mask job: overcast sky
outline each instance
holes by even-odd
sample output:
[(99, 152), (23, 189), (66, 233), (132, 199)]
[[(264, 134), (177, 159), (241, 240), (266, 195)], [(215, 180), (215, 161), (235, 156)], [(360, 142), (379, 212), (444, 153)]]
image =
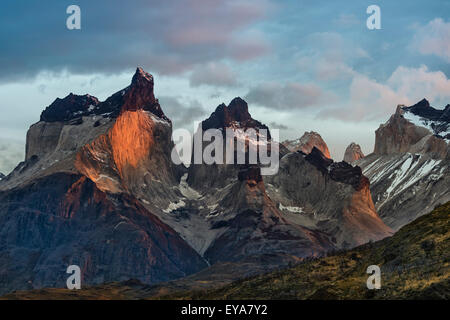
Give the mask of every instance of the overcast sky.
[[(205, 119), (221, 102), (228, 104), (236, 95), (246, 99), (252, 116), (272, 127), (281, 129), (281, 138), (297, 138), (310, 129), (319, 132), (327, 143), (334, 159), (341, 160), (346, 146), (353, 141), (360, 144), (365, 154), (373, 151), (375, 129), (393, 113), (397, 104), (412, 104), (425, 97), (435, 106), (441, 108), (450, 102), (450, 0), (372, 1), (359, 0), (349, 1), (302, 0), (284, 1), (256, 0), (228, 1), (221, 0), (135, 1), (47, 1), (3, 0), (0, 5), (0, 172), (8, 173), (23, 158), (26, 132), (30, 125), (38, 121), (41, 111), (57, 97), (64, 97), (69, 93), (94, 95), (102, 100), (128, 85), (137, 65), (155, 76), (155, 92), (166, 114), (173, 119), (175, 127), (192, 128), (192, 121)], [(76, 3), (81, 9), (81, 30), (68, 30), (66, 26), (66, 7)], [(366, 27), (367, 7), (375, 2), (381, 9), (381, 30), (370, 30)]]

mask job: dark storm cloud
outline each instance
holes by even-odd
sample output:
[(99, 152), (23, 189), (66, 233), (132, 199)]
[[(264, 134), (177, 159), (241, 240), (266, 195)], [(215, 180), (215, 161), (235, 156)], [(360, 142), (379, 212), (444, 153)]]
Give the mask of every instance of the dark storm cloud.
[[(31, 1), (17, 0), (1, 5), (0, 16), (1, 67), (0, 81), (11, 80), (32, 76), (42, 70), (58, 71), (64, 69), (77, 73), (89, 73), (96, 72), (111, 73), (133, 68), (140, 64), (149, 70), (163, 74), (172, 74), (190, 70), (195, 65), (226, 58), (238, 61), (254, 58), (267, 52), (268, 46), (263, 38), (251, 37), (252, 41), (242, 42), (246, 30), (265, 17), (269, 6), (266, 1), (227, 1), (209, 0), (151, 1), (137, 0), (130, 2), (114, 0), (106, 1)], [(81, 30), (67, 30), (66, 25), (66, 8), (72, 4), (80, 5), (81, 11)]]

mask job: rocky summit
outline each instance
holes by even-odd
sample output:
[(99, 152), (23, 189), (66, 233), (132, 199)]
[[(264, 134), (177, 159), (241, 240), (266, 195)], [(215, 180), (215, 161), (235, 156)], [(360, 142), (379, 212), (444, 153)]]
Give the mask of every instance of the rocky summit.
[(346, 148), (344, 155), (344, 157), (343, 161), (347, 162), (348, 163), (352, 163), (357, 160), (364, 158), (364, 155), (361, 149), (360, 145), (357, 144), (353, 142)]
[[(200, 125), (197, 132), (215, 128), (217, 132), (233, 131), (244, 144), (245, 160), (249, 159), (251, 151), (263, 147), (277, 159), (278, 170), (270, 175), (262, 174), (265, 165), (258, 156), (255, 163), (193, 163), (188, 167), (172, 161), (172, 124), (155, 96), (153, 76), (138, 67), (129, 86), (101, 101), (89, 95), (70, 95), (55, 101), (44, 110), (39, 121), (31, 126), (27, 134), (25, 159), (7, 176), (0, 180), (0, 293), (48, 287), (65, 287), (66, 267), (75, 264), (81, 267), (83, 283), (89, 285), (136, 279), (148, 285), (186, 277), (197, 272), (213, 273), (224, 265), (233, 264), (233, 279), (283, 266), (289, 262), (323, 256), (332, 251), (350, 248), (391, 236), (395, 229), (418, 216), (435, 204), (448, 198), (448, 164), (446, 126), (447, 108), (439, 114), (424, 106), (400, 107), (387, 123), (378, 128), (375, 152), (364, 158), (357, 145), (351, 145), (346, 161), (338, 162), (332, 160), (326, 144), (317, 132), (308, 132), (298, 140), (281, 144), (273, 138), (268, 127), (252, 117), (247, 102), (237, 97), (227, 105), (221, 104)], [(264, 139), (240, 135), (242, 130), (265, 131)], [(238, 144), (229, 150), (223, 140), (224, 159), (230, 151), (234, 159)], [(209, 144), (201, 142), (200, 151), (204, 151)], [(250, 260), (253, 271), (246, 270)], [(418, 117), (419, 124), (409, 117)]]
[(409, 107), (400, 105), (386, 123), (380, 125), (376, 132), (375, 148), (373, 153), (354, 163), (362, 167), (364, 173), (369, 179), (371, 183), (371, 192), (378, 212), (385, 222), (393, 228), (397, 229), (430, 211), (437, 205), (448, 202), (450, 198), (450, 174), (449, 170), (450, 152), (449, 139), (450, 121), (448, 117), (449, 105), (442, 109), (432, 108), (426, 98), (414, 105)]
[(320, 135), (316, 132), (312, 131), (310, 132), (305, 132), (303, 136), (298, 139), (294, 140), (286, 140), (282, 143), (286, 148), (292, 152), (301, 151), (306, 154), (309, 154), (312, 150), (315, 147), (320, 150), (325, 157), (331, 158), (329, 150), (327, 145)]

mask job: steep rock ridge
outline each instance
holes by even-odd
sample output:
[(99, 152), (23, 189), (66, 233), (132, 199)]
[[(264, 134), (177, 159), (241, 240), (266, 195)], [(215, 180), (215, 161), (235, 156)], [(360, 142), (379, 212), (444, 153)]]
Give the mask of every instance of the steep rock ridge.
[[(399, 105), (396, 110), (395, 114), (384, 124), (379, 127), (376, 131), (376, 139), (374, 153), (380, 155), (399, 154), (407, 152), (425, 154), (437, 159), (442, 159), (448, 157), (448, 136), (450, 129), (450, 122), (446, 117), (447, 110), (437, 110), (430, 106), (427, 100), (424, 99), (416, 105), (409, 107)], [(430, 116), (427, 119), (426, 115)], [(432, 120), (437, 118), (439, 120)]]
[[(202, 122), (202, 128), (204, 131), (210, 129), (218, 129), (235, 128), (239, 128), (245, 130), (249, 128), (264, 129), (269, 132), (269, 128), (265, 125), (258, 121), (252, 118), (248, 110), (248, 104), (244, 100), (239, 97), (237, 97), (232, 100), (228, 106), (224, 104), (219, 105), (216, 109), (210, 116), (210, 117)], [(270, 132), (268, 135), (268, 139), (270, 139)]]
[(287, 221), (329, 234), (334, 245), (339, 248), (349, 248), (373, 240), (381, 239), (392, 234), (392, 230), (384, 224), (378, 215), (373, 204), (369, 188), (369, 181), (362, 173), (360, 167), (354, 167), (345, 162), (337, 163), (323, 155), (320, 150), (314, 147), (311, 152), (307, 155), (300, 151), (288, 154), (281, 159), (279, 172), (277, 175), (264, 177), (269, 197), (277, 204)]
[(90, 94), (82, 95), (75, 95), (71, 93), (63, 99), (58, 98), (49, 106), (41, 113), (40, 121), (49, 122), (59, 122), (68, 121), (82, 117), (88, 115), (96, 109), (100, 102), (97, 98), (89, 95)]
[[(163, 216), (163, 209), (167, 208), (172, 200), (180, 198), (179, 180), (184, 170), (174, 165), (170, 157), (172, 146), (171, 136), (172, 128), (170, 120), (165, 116), (153, 94), (153, 77), (138, 68), (129, 86), (101, 102), (90, 96), (71, 96), (56, 101), (44, 111), (41, 121), (31, 127), (27, 135), (27, 157), (10, 175), (0, 181), (0, 197), (4, 206), (0, 208), (0, 215), (11, 227), (0, 229), (0, 250), (5, 251), (6, 267), (2, 277), (15, 272), (16, 251), (23, 254), (23, 273), (17, 280), (32, 279), (38, 264), (34, 265), (34, 257), (41, 255), (43, 273), (33, 286), (61, 285), (60, 277), (66, 277), (65, 273), (56, 275), (52, 265), (59, 266), (78, 256), (87, 284), (137, 277), (149, 283), (172, 279), (197, 271), (206, 266), (204, 259), (158, 216)], [(105, 238), (106, 234), (114, 233), (122, 226), (120, 218), (132, 221), (133, 227), (128, 228), (129, 235), (124, 235), (114, 240)], [(30, 242), (22, 243), (16, 241), (10, 230), (18, 230), (21, 223)], [(82, 219), (77, 223), (72, 225), (55, 217), (66, 219)], [(63, 241), (68, 249), (62, 252), (57, 246), (58, 240)], [(119, 260), (112, 259), (114, 243), (117, 247)], [(32, 226), (35, 219), (42, 219), (38, 227)], [(85, 257), (86, 246), (92, 249), (90, 254)], [(62, 178), (62, 184), (58, 184), (55, 177)], [(37, 243), (33, 250), (28, 250), (32, 243)], [(126, 268), (119, 267), (119, 263), (128, 264)], [(77, 177), (77, 181), (73, 181), (66, 177)], [(43, 187), (35, 190), (36, 185)]]
[[(296, 256), (295, 259), (323, 255), (329, 250), (350, 247), (389, 235), (390, 231), (377, 216), (369, 191), (369, 183), (360, 170), (344, 162), (336, 163), (318, 149), (312, 141), (313, 134), (307, 139), (308, 153), (292, 152), (271, 139), (267, 126), (252, 118), (246, 102), (239, 98), (233, 99), (228, 106), (221, 105), (201, 124), (200, 129), (216, 129), (223, 133), (229, 129), (238, 134), (237, 140), (244, 142), (246, 156), (264, 144), (261, 133), (255, 138), (240, 136), (240, 130), (265, 129), (270, 142), (274, 142), (273, 148), (279, 149), (280, 171), (272, 176), (261, 176), (262, 166), (245, 164), (221, 165), (192, 164), (189, 168), (174, 165), (171, 158), (173, 143), (171, 139), (172, 125), (163, 112), (153, 92), (154, 87), (153, 76), (138, 68), (129, 86), (100, 103), (90, 96), (73, 96), (56, 102), (47, 108), (42, 120), (30, 128), (27, 141), (27, 157), (10, 175), (0, 181), (0, 215), (5, 227), (0, 229), (0, 250), (4, 250), (5, 272), (0, 274), (0, 279), (8, 279), (11, 273), (21, 283), (42, 268), (42, 274), (32, 282), (35, 288), (46, 285), (59, 285), (60, 278), (55, 278), (56, 269), (71, 262), (79, 262), (88, 283), (136, 278), (151, 283), (181, 276), (198, 270), (208, 263), (239, 260), (262, 255)], [(136, 268), (136, 276), (131, 276), (132, 269), (142, 258), (144, 263)], [(71, 102), (75, 104), (58, 116), (58, 111)], [(6, 281), (11, 288), (19, 284)], [(118, 261), (111, 255), (118, 251)], [(201, 143), (202, 151), (208, 143)], [(119, 232), (118, 238), (109, 237)]]
[[(200, 124), (200, 128), (204, 131), (211, 129), (219, 129), (224, 139), (223, 149), (224, 163), (226, 158), (226, 145), (229, 141), (225, 142), (226, 133), (227, 129), (237, 133), (238, 137), (235, 142), (234, 151), (237, 147), (237, 140), (244, 141), (246, 156), (245, 163), (249, 163), (248, 154), (250, 150), (257, 152), (262, 138), (269, 142), (272, 138), (268, 127), (260, 122), (252, 118), (248, 111), (248, 104), (242, 99), (238, 97), (232, 100), (228, 106), (224, 104), (219, 105), (211, 115)], [(241, 166), (237, 164), (236, 151), (233, 157), (235, 165), (211, 165), (195, 164), (193, 159), (189, 170), (188, 183), (195, 188), (208, 186), (213, 187), (223, 187), (236, 179)], [(239, 132), (243, 132), (249, 129), (254, 129), (256, 133), (256, 137), (245, 137), (240, 135)], [(283, 155), (289, 151), (277, 142), (279, 153)], [(209, 142), (204, 142), (201, 147), (201, 151), (205, 149)], [(269, 143), (267, 147), (270, 152), (271, 145)], [(267, 136), (264, 136), (262, 130), (265, 130)]]
[[(185, 221), (196, 219), (197, 225), (203, 232), (204, 238), (199, 241), (200, 234), (193, 235), (185, 229), (180, 230), (180, 234), (196, 247), (211, 264), (221, 261), (236, 261), (252, 255), (275, 254), (290, 254), (302, 257), (313, 255), (321, 255), (334, 247), (330, 242), (327, 235), (288, 223), (284, 219), (276, 206), (266, 194), (259, 165), (248, 163), (248, 153), (252, 148), (256, 148), (263, 142), (250, 138), (238, 137), (245, 140), (246, 164), (191, 164), (184, 179), (187, 187), (195, 189), (199, 196), (184, 203), (183, 208), (186, 215)], [(267, 127), (251, 117), (248, 111), (247, 103), (239, 98), (235, 98), (228, 106), (220, 105), (211, 116), (199, 125), (203, 130), (212, 129), (217, 129), (225, 135), (227, 129), (235, 130), (260, 129), (267, 129), (267, 137), (271, 137)], [(235, 157), (237, 145), (235, 145), (233, 157)], [(224, 157), (226, 157), (226, 149), (224, 144)], [(181, 210), (177, 208), (171, 212), (176, 212)], [(283, 155), (288, 150), (282, 149)], [(202, 144), (203, 151), (206, 144)]]
[(102, 283), (133, 278), (148, 283), (155, 283), (185, 276), (206, 267), (205, 262), (176, 232), (143, 207), (141, 203), (131, 195), (125, 193), (113, 195), (102, 192), (92, 181), (81, 175), (58, 173), (36, 180), (24, 187), (0, 193), (0, 293), (43, 287), (64, 287), (67, 278), (66, 269), (69, 265), (76, 264), (82, 269), (82, 285)]
[(1, 180), (6, 176), (4, 174), (0, 172), (0, 180)]
[(348, 162), (346, 163), (351, 163), (364, 157), (364, 155), (359, 144), (352, 142), (346, 149), (344, 155), (343, 161)]
[(276, 206), (266, 193), (263, 180), (261, 176), (259, 167), (255, 166), (242, 167), (238, 175), (238, 179), (220, 201), (218, 207), (225, 210), (219, 215), (211, 219), (213, 229), (218, 229), (222, 231), (204, 254), (211, 263), (222, 261), (237, 261), (249, 256), (255, 255), (279, 253), (288, 253), (299, 257), (318, 256), (334, 248), (327, 235), (299, 226), (289, 223), (282, 215)]
[[(200, 210), (200, 215), (206, 215), (213, 230), (220, 230), (212, 239), (205, 254), (211, 263), (233, 258), (238, 259), (244, 255), (258, 252), (253, 248), (266, 248), (273, 251), (295, 254), (301, 257), (320, 253), (331, 247), (341, 248), (354, 246), (372, 240), (377, 240), (392, 234), (391, 230), (379, 218), (374, 208), (369, 189), (369, 180), (363, 176), (360, 168), (351, 166), (345, 163), (335, 163), (313, 146), (308, 155), (300, 151), (295, 153), (280, 152), (281, 165), (292, 166), (292, 172), (282, 168), (273, 176), (260, 177), (258, 165), (190, 165), (187, 183), (202, 195), (201, 200), (207, 204), (196, 206), (208, 208), (211, 212)], [(297, 193), (306, 194), (314, 198), (314, 202), (300, 196)], [(224, 122), (219, 119), (215, 122), (221, 130)], [(235, 237), (236, 233), (243, 236), (239, 242)], [(238, 122), (232, 120), (227, 123), (234, 124)], [(276, 244), (268, 240), (277, 239)]]
[(371, 190), (375, 205), (384, 222), (396, 230), (420, 216), (432, 210), (436, 205), (449, 201), (450, 197), (449, 145), (448, 134), (450, 122), (448, 117), (449, 109), (448, 105), (442, 110), (436, 109), (430, 106), (427, 100), (423, 99), (412, 107), (398, 106), (394, 115), (376, 131), (375, 151), (363, 159), (357, 160), (356, 164), (362, 167), (364, 174), (371, 180)]
[(320, 135), (316, 132), (312, 131), (310, 132), (305, 132), (301, 138), (294, 140), (285, 140), (282, 144), (288, 149), (292, 152), (301, 151), (306, 154), (309, 154), (312, 150), (315, 147), (321, 151), (326, 158), (331, 158), (327, 145)]

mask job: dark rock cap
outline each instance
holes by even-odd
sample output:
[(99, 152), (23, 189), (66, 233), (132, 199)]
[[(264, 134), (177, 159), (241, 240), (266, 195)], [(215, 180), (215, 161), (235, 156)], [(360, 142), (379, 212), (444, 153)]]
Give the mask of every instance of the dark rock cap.
[(222, 103), (216, 109), (210, 116), (210, 117), (202, 122), (202, 130), (215, 129), (224, 129), (228, 127), (232, 127), (234, 122), (238, 123), (239, 128), (245, 130), (249, 128), (262, 129), (267, 129), (268, 138), (270, 139), (270, 132), (268, 127), (260, 122), (252, 118), (248, 110), (248, 105), (246, 101), (239, 97), (237, 97), (232, 100), (228, 106)]
[(63, 99), (58, 98), (41, 113), (41, 121), (51, 122), (62, 121), (68, 121), (90, 115), (101, 115), (111, 117), (117, 117), (121, 112), (130, 111), (135, 111), (139, 109), (149, 111), (158, 117), (170, 122), (162, 110), (158, 100), (154, 95), (154, 83), (153, 76), (142, 69), (138, 67), (133, 77), (130, 85), (126, 88), (117, 92), (111, 96), (106, 101), (101, 102), (96, 98), (87, 94), (82, 96), (71, 93)]

